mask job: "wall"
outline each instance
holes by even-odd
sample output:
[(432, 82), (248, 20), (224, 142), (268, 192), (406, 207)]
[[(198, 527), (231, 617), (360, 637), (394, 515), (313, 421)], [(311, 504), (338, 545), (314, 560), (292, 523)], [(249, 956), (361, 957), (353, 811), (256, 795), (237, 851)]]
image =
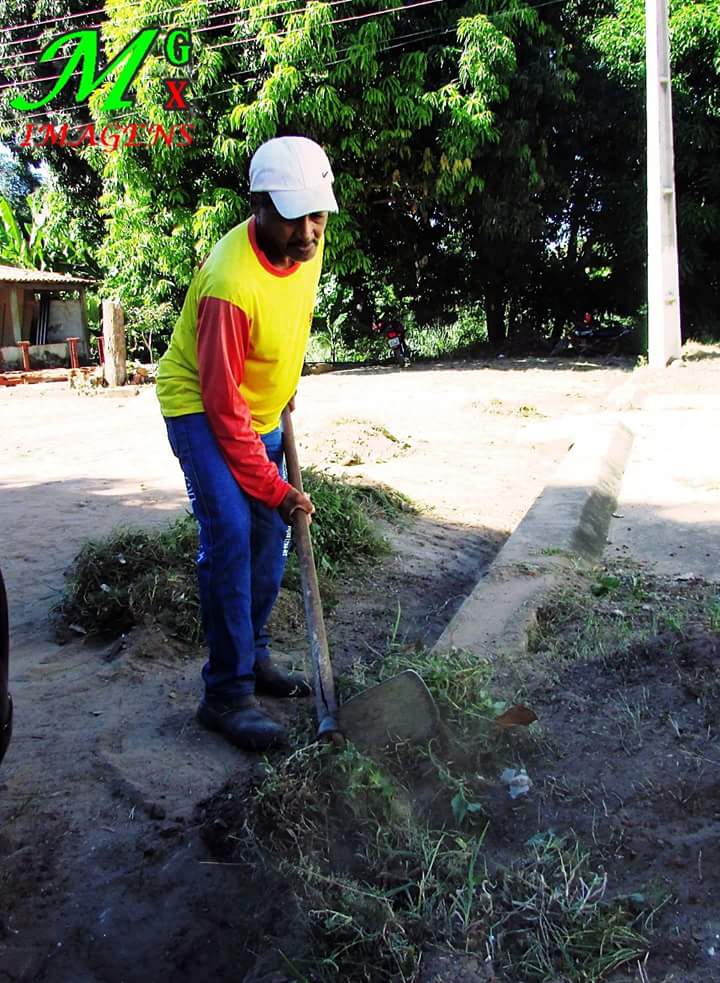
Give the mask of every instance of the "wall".
[[(69, 367), (70, 363), (68, 347), (64, 342), (60, 343), (29, 347), (30, 366), (32, 370), (59, 367)], [(0, 347), (0, 371), (21, 371), (23, 367), (22, 362), (22, 351), (16, 346)], [(89, 356), (88, 347), (82, 340), (78, 345), (79, 360), (81, 364), (89, 364)]]
[(60, 342), (69, 337), (79, 337), (82, 341), (87, 341), (87, 333), (84, 329), (80, 301), (76, 299), (64, 300), (53, 299), (50, 303), (50, 307), (47, 340), (48, 344)]

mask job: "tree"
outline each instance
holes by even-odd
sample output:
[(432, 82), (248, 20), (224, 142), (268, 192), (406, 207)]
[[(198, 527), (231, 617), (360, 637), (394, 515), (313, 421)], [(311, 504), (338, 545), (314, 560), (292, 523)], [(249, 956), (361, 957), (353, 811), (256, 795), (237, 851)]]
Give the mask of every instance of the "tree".
[[(419, 324), (454, 320), (461, 309), (483, 304), (490, 339), (499, 346), (520, 323), (541, 334), (560, 329), (586, 309), (636, 315), (644, 303), (643, 0), (578, 0), (538, 4), (515, 0), (333, 0), (240, 0), (231, 13), (189, 0), (107, 0), (102, 30), (109, 59), (146, 26), (188, 26), (194, 31), (189, 115), (165, 110), (167, 74), (184, 74), (168, 66), (161, 49), (150, 52), (135, 86), (137, 106), (126, 115), (103, 115), (101, 91), (89, 100), (92, 120), (118, 134), (118, 152), (92, 146), (79, 152), (58, 146), (42, 152), (63, 193), (89, 210), (71, 234), (104, 272), (107, 292), (120, 296), (137, 337), (167, 337), (193, 271), (218, 239), (248, 212), (247, 166), (254, 149), (270, 136), (301, 132), (324, 144), (334, 164), (341, 212), (328, 227), (322, 314), (337, 343), (363, 345), (376, 309), (388, 297)], [(714, 164), (717, 140), (716, 64), (720, 63), (717, 6), (677, 0), (672, 14), (684, 306), (687, 324), (709, 323), (718, 288), (717, 209), (720, 177)], [(81, 9), (75, 1), (0, 0), (0, 12), (14, 10), (27, 21)], [(137, 124), (141, 133), (167, 133), (181, 124), (194, 129), (191, 146), (167, 146), (163, 137), (147, 146), (127, 146), (127, 127)], [(4, 113), (4, 132), (13, 132), (21, 117)], [(0, 61), (7, 68), (7, 39), (0, 36)], [(47, 23), (40, 32), (51, 37), (58, 24)], [(95, 23), (90, 13), (73, 24)]]
[[(450, 317), (470, 297), (483, 296), (489, 313), (499, 308), (496, 286), (537, 233), (546, 146), (537, 122), (515, 127), (523, 113), (536, 113), (543, 100), (559, 98), (564, 79), (547, 54), (556, 42), (529, 4), (497, 2), (497, 11), (487, 13), (476, 0), (419, 8), (350, 0), (340, 8), (317, 2), (279, 13), (275, 2), (242, 0), (243, 16), (228, 30), (189, 6), (174, 19), (195, 25), (196, 48), (193, 89), (201, 111), (193, 147), (180, 151), (163, 145), (92, 157), (104, 177), (102, 204), (108, 229), (103, 255), (112, 283), (130, 307), (177, 300), (202, 254), (248, 209), (245, 176), (253, 149), (272, 135), (301, 132), (325, 144), (334, 163), (342, 211), (328, 230), (327, 263), (363, 313), (342, 326), (344, 331), (363, 331), (368, 324), (374, 283), (386, 282), (409, 300), (422, 321), (443, 313)], [(138, 105), (148, 122), (169, 125), (172, 119), (162, 109), (161, 79), (167, 68), (160, 58), (149, 58), (138, 93)], [(141, 5), (116, 2), (108, 5), (106, 36), (113, 52), (148, 21)], [(508, 126), (499, 126), (506, 102)], [(532, 47), (542, 39), (540, 54)]]
[(10, 204), (13, 208), (22, 206), (25, 199), (36, 183), (31, 174), (18, 158), (9, 149), (0, 144), (0, 193)]
[[(680, 260), (680, 287), (684, 333), (711, 332), (720, 337), (720, 323), (717, 300), (720, 290), (720, 174), (716, 165), (720, 146), (719, 108), (717, 100), (720, 53), (720, 9), (716, 3), (675, 0), (670, 13), (671, 65), (672, 69), (675, 160)], [(597, 22), (592, 39), (610, 76), (635, 97), (636, 114), (633, 123), (644, 134), (645, 33), (643, 3), (639, 0), (618, 0), (616, 11)], [(644, 157), (641, 168), (627, 178), (639, 202), (644, 205)], [(630, 262), (641, 268), (644, 263), (645, 240), (641, 238), (629, 256)]]

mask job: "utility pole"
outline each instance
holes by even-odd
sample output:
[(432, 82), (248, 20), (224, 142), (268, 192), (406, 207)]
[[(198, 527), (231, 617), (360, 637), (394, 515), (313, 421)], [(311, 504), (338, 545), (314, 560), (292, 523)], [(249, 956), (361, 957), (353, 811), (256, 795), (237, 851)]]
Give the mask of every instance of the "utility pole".
[(668, 0), (645, 0), (646, 16), (646, 96), (647, 118), (647, 216), (648, 250), (648, 358), (650, 367), (665, 367), (671, 359), (679, 357), (681, 349), (681, 336), (675, 193), (668, 9)]

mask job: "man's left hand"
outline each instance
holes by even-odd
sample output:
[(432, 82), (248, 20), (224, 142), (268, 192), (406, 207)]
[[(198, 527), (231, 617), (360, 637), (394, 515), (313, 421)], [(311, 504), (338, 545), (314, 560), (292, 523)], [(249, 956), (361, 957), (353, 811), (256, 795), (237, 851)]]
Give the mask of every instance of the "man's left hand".
[(291, 413), (295, 411), (295, 406), (296, 394), (293, 394), (287, 405), (287, 407)]

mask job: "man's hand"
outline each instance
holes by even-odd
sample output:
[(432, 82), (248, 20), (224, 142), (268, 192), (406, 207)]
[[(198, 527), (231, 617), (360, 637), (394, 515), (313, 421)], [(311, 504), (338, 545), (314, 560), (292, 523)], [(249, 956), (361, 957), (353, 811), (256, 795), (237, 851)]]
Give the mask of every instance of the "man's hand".
[(291, 413), (294, 412), (296, 405), (296, 399), (297, 391), (290, 399), (287, 405), (288, 408)]
[(308, 496), (293, 487), (286, 495), (282, 502), (278, 507), (279, 512), (286, 524), (290, 524), (293, 512), (297, 509), (304, 511), (308, 516), (308, 521), (311, 522), (311, 517), (315, 510), (313, 504)]

